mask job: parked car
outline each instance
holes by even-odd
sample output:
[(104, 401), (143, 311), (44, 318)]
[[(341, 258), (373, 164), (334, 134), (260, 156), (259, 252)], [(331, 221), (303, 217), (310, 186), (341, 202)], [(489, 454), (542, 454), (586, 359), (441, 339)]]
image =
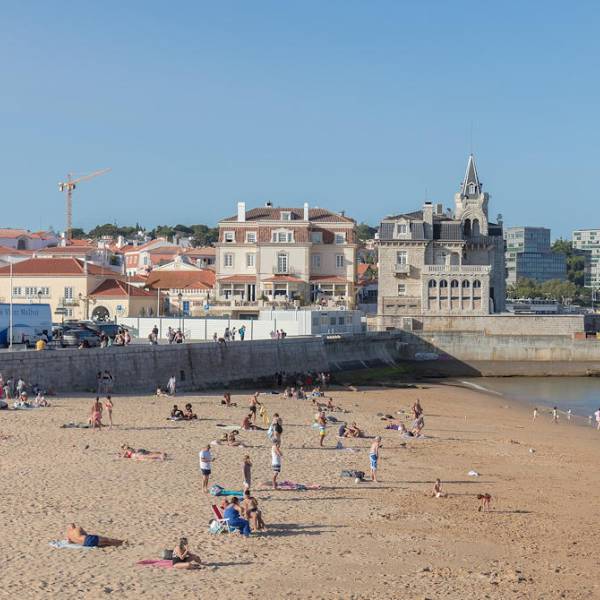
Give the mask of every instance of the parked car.
[(86, 340), (88, 345), (91, 347), (95, 347), (100, 345), (100, 337), (98, 332), (84, 328), (78, 328), (76, 329), (69, 329), (64, 331), (62, 336), (61, 343), (61, 347), (80, 347), (78, 346)]
[(90, 325), (85, 325), (90, 329), (103, 333), (110, 338), (114, 340), (117, 334), (121, 329), (119, 325), (115, 323), (109, 323), (97, 322)]

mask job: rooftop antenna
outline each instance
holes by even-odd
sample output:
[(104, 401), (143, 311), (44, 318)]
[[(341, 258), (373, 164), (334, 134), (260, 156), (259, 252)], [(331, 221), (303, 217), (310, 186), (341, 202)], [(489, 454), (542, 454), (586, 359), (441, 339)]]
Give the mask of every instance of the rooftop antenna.
[(469, 148), (470, 148), (469, 152), (472, 156), (473, 154), (473, 120), (470, 121), (469, 140)]

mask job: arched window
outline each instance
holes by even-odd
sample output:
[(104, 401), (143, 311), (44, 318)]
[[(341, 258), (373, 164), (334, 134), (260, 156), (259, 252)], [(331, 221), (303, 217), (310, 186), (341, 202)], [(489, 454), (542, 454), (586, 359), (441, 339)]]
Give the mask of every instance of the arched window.
[(481, 288), (481, 282), (478, 280), (474, 280), (473, 283), (473, 288)]
[(462, 283), (462, 287), (465, 288), (470, 288), (470, 281), (468, 280), (463, 280)]
[(428, 286), (430, 288), (435, 288), (437, 287), (437, 283), (436, 280), (432, 279), (430, 281), (429, 279)]
[(442, 279), (441, 281), (440, 279), (439, 286), (441, 288), (447, 288), (448, 286), (448, 282), (446, 280)]
[(479, 220), (475, 218), (472, 222), (472, 236), (476, 236), (480, 235), (480, 227)]
[(470, 219), (466, 219), (464, 222), (463, 227), (463, 231), (464, 235), (469, 236), (471, 235), (471, 221)]
[(452, 280), (451, 283), (451, 288), (457, 288), (459, 287), (459, 283), (458, 280)]
[(474, 195), (475, 193), (476, 188), (474, 183), (470, 183), (468, 187), (468, 194), (470, 195)]

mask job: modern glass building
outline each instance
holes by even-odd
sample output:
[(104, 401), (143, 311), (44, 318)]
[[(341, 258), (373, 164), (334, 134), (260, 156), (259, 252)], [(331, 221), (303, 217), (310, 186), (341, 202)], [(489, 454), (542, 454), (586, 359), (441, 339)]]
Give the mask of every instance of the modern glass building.
[(585, 266), (584, 285), (595, 290), (600, 289), (600, 229), (583, 229), (574, 231), (572, 235), (572, 244), (574, 248), (583, 251), (585, 255)]
[(567, 280), (566, 255), (563, 253), (556, 253), (551, 250), (550, 235), (550, 229), (541, 227), (524, 227), (505, 228), (504, 235), (506, 247), (505, 254), (507, 274), (507, 285), (513, 284), (520, 279), (529, 279), (540, 282), (551, 280)]

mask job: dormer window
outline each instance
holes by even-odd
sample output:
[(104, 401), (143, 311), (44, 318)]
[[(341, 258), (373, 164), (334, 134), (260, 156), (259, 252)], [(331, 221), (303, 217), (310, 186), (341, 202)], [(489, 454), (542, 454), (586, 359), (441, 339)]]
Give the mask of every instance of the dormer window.
[(346, 237), (345, 233), (336, 233), (335, 236), (335, 244), (344, 244), (346, 241)]
[(400, 223), (396, 225), (397, 231), (397, 235), (405, 235), (409, 232), (408, 229), (408, 225), (405, 223)]
[(476, 187), (474, 183), (470, 183), (468, 187), (468, 194), (471, 195), (475, 195), (476, 191)]
[(285, 221), (289, 221), (292, 220), (292, 213), (289, 211), (282, 211), (281, 214), (281, 220)]
[(224, 241), (227, 243), (231, 243), (235, 242), (235, 232), (231, 231), (228, 231), (224, 232)]
[(293, 237), (293, 233), (290, 231), (281, 230), (283, 231), (274, 231), (272, 234), (272, 243), (293, 243), (294, 241)]
[(248, 243), (252, 243), (252, 244), (256, 243), (257, 239), (256, 232), (254, 231), (248, 231), (250, 232), (246, 232), (246, 242)]

